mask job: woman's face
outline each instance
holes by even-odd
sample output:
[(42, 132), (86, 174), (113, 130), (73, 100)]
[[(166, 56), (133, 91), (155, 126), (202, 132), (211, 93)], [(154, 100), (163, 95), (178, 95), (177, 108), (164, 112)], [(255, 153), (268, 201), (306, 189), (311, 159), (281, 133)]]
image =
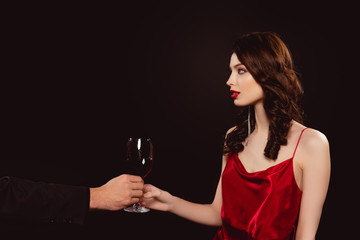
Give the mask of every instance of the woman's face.
[(236, 54), (234, 52), (231, 57), (230, 64), (231, 74), (226, 84), (230, 86), (231, 96), (234, 100), (234, 104), (237, 106), (241, 106), (254, 105), (259, 102), (263, 100), (264, 95), (263, 91), (261, 87), (255, 80), (251, 74), (247, 70), (245, 66), (239, 60)]

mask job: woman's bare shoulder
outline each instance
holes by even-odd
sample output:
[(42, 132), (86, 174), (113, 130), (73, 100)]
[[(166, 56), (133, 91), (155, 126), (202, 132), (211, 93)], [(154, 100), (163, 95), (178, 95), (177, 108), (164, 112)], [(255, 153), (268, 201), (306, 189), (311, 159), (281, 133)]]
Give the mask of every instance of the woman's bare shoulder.
[(329, 156), (330, 152), (329, 151), (329, 143), (327, 138), (325, 134), (320, 131), (316, 129), (310, 128), (306, 128), (302, 134), (301, 139), (299, 143), (297, 157), (301, 158), (302, 166), (307, 165), (322, 165), (327, 164), (330, 159)]
[(303, 131), (301, 138), (302, 145), (310, 147), (313, 146), (318, 147), (322, 145), (327, 145), (329, 144), (327, 138), (323, 133), (318, 130), (311, 128), (307, 127), (304, 125), (294, 121), (294, 122), (291, 129), (292, 134), (297, 135), (298, 135)]
[(322, 148), (330, 146), (327, 138), (326, 135), (318, 130), (311, 128), (307, 128), (304, 132), (302, 138), (303, 143), (303, 147), (307, 149), (306, 150), (310, 152), (318, 150)]

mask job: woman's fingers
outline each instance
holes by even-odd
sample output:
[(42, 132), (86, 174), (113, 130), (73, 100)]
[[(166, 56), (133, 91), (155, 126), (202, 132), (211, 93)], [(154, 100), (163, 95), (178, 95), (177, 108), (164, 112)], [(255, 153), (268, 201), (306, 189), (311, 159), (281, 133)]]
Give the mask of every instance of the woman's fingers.
[(152, 185), (148, 184), (144, 185), (144, 193), (143, 197), (146, 198), (152, 198), (160, 196), (161, 192), (160, 189), (157, 188)]
[(145, 184), (143, 189), (144, 189), (145, 192), (149, 192), (153, 190), (154, 189), (155, 189), (157, 188), (150, 184)]
[(146, 198), (150, 198), (159, 197), (161, 193), (159, 190), (155, 190), (153, 191), (147, 192), (143, 195), (145, 199)]

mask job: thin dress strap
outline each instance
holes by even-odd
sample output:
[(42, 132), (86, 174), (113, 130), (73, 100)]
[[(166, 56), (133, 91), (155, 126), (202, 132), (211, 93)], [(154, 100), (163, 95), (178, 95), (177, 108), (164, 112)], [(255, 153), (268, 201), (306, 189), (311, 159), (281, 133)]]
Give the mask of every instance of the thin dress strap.
[(303, 129), (300, 135), (296, 146), (294, 151), (292, 159), (293, 157), (294, 159), (295, 154), (299, 144), (301, 138), (303, 133), (307, 128), (307, 127)]

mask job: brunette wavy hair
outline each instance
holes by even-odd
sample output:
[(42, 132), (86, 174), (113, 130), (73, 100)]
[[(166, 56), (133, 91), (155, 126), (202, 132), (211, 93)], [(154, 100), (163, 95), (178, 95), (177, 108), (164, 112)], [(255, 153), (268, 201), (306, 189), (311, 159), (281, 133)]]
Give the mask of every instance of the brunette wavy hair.
[[(233, 50), (242, 64), (244, 64), (257, 83), (262, 87), (264, 94), (263, 105), (268, 118), (270, 122), (269, 129), (269, 134), (267, 144), (264, 150), (264, 155), (270, 159), (277, 159), (278, 153), (281, 145), (287, 145), (287, 136), (293, 120), (303, 123), (303, 112), (301, 108), (301, 98), (303, 94), (303, 90), (297, 74), (294, 69), (292, 57), (287, 47), (277, 34), (270, 32), (255, 32), (241, 36), (234, 44)], [(225, 136), (224, 153), (241, 151), (245, 148), (242, 143), (248, 135), (247, 118), (248, 120), (248, 109), (250, 109), (251, 129), (254, 130), (255, 124), (254, 106), (245, 107), (240, 107), (239, 113), (236, 119), (236, 128)]]

